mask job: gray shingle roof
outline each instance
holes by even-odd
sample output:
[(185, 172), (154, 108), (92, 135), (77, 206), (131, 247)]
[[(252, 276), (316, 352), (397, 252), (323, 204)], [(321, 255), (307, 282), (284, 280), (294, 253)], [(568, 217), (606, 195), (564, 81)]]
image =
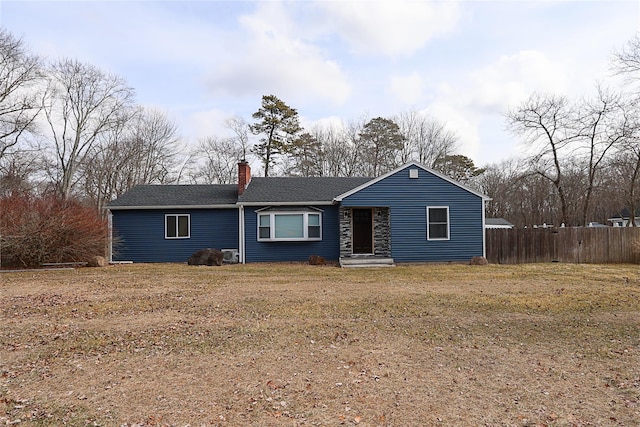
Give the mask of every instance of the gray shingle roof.
[(504, 226), (513, 226), (513, 224), (503, 218), (485, 218), (485, 225)]
[(151, 207), (174, 206), (201, 206), (224, 205), (235, 204), (237, 200), (237, 185), (140, 185), (133, 188), (115, 200), (109, 203), (107, 207), (111, 208), (126, 207)]
[(267, 204), (282, 203), (330, 202), (337, 196), (368, 182), (371, 178), (333, 177), (253, 177), (245, 192), (238, 199), (237, 194), (237, 185), (138, 185), (108, 204), (108, 208), (156, 207), (179, 206), (202, 206), (231, 205), (237, 202), (246, 203), (263, 203)]
[(330, 202), (337, 196), (368, 182), (371, 178), (337, 177), (253, 177), (245, 191), (237, 200), (241, 203), (290, 203), (313, 202)]

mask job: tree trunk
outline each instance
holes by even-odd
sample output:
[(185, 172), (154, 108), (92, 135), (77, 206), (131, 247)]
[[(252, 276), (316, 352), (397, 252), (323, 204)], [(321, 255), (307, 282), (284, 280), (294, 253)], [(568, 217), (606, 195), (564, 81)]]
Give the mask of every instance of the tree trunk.
[(269, 136), (267, 141), (267, 145), (265, 148), (265, 177), (268, 177), (271, 154), (272, 147), (273, 135), (275, 129), (272, 127), (270, 131)]
[(628, 227), (632, 227), (636, 226), (635, 221), (635, 214), (636, 210), (635, 205), (635, 189), (636, 181), (640, 172), (640, 155), (636, 157), (636, 163), (631, 177), (629, 189), (628, 208), (630, 212), (629, 215), (629, 221), (627, 225)]

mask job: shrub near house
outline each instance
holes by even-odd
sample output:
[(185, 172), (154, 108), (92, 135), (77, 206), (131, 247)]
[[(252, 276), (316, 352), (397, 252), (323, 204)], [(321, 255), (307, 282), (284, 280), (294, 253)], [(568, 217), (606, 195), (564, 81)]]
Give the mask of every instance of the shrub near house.
[(104, 254), (108, 238), (108, 230), (107, 221), (99, 216), (94, 209), (81, 205), (78, 201), (60, 199), (53, 197), (36, 197), (28, 195), (12, 195), (0, 199), (0, 227), (2, 234), (0, 238), (2, 267), (37, 267), (46, 262), (84, 262), (93, 256)]

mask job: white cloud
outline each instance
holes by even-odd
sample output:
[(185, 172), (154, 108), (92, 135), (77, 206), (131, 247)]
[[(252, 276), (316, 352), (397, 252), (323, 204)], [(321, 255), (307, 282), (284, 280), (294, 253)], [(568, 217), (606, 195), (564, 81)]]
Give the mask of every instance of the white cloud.
[(209, 1), (181, 2), (172, 0), (132, 2), (2, 2), (3, 25), (24, 39), (33, 52), (51, 57), (70, 56), (126, 77), (138, 93), (138, 102), (155, 105), (180, 117), (181, 131), (192, 139), (208, 135), (227, 136), (223, 120), (235, 113), (250, 121), (262, 95), (273, 93), (295, 108), (312, 123), (316, 118), (339, 116), (331, 122), (358, 120), (358, 115), (389, 116), (408, 108), (425, 108), (460, 134), (461, 153), (479, 160), (497, 160), (515, 150), (516, 138), (505, 133), (503, 111), (518, 104), (535, 90), (579, 96), (592, 93), (595, 78), (610, 84), (607, 62), (611, 49), (622, 46), (638, 29), (638, 4), (626, 1), (552, 2), (462, 2), (410, 0)]
[(507, 108), (518, 104), (528, 97), (533, 91), (556, 93), (565, 93), (568, 85), (568, 76), (564, 64), (555, 62), (543, 53), (536, 51), (522, 51), (512, 55), (504, 55), (495, 62), (470, 73), (470, 87), (464, 92), (467, 92), (468, 103), (477, 108), (490, 110), (499, 113), (504, 112)]
[(334, 116), (323, 117), (315, 120), (311, 119), (305, 116), (301, 116), (300, 119), (301, 124), (305, 129), (309, 130), (317, 127), (323, 129), (340, 129), (344, 128), (344, 123), (343, 118), (338, 117)]
[[(563, 62), (554, 61), (542, 52), (534, 51), (523, 51), (510, 55), (503, 55), (495, 61), (464, 74), (455, 74), (433, 87), (435, 99), (426, 111), (447, 125), (459, 135), (460, 152), (481, 164), (491, 158), (502, 158), (515, 154), (515, 146), (504, 132), (503, 114), (511, 107), (516, 106), (527, 98), (534, 91), (557, 93), (565, 93), (569, 82), (568, 72)], [(495, 135), (501, 135), (499, 140)]]
[(267, 3), (258, 8), (254, 14), (242, 16), (239, 21), (244, 32), (243, 39), (228, 46), (231, 52), (208, 77), (207, 82), (213, 93), (224, 95), (251, 95), (273, 93), (287, 100), (292, 99), (296, 105), (311, 101), (324, 100), (336, 105), (345, 102), (351, 92), (351, 88), (339, 64), (335, 61), (324, 57), (320, 49), (302, 39), (295, 36), (296, 28), (289, 17), (278, 3)]
[(458, 137), (458, 143), (457, 148), (460, 153), (475, 160), (479, 159), (480, 143), (479, 124), (476, 116), (468, 114), (464, 109), (458, 108), (448, 102), (437, 101), (420, 113), (422, 113), (435, 118), (446, 125), (446, 127), (455, 133)]
[(402, 76), (392, 76), (391, 78), (389, 90), (392, 96), (393, 96), (401, 102), (408, 105), (415, 105), (422, 99), (424, 83), (421, 77), (416, 71), (410, 74)]
[(342, 2), (334, 1), (320, 2), (318, 6), (326, 15), (327, 26), (337, 33), (350, 44), (353, 51), (360, 53), (394, 55), (408, 55), (414, 53), (435, 37), (453, 31), (459, 19), (459, 8), (457, 2), (431, 2), (398, 0), (394, 1), (372, 0), (374, 1), (350, 1)]
[(186, 120), (190, 134), (195, 140), (211, 136), (220, 136), (231, 135), (231, 131), (225, 127), (224, 122), (232, 115), (227, 112), (217, 109), (212, 109), (205, 111), (201, 111), (190, 114)]

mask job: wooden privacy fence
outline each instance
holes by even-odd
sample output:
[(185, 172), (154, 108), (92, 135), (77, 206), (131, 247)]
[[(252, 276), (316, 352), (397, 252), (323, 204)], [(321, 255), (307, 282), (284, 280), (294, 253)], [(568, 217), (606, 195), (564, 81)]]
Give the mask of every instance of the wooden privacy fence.
[(640, 227), (629, 228), (623, 227), (567, 227), (564, 228), (491, 229), (486, 229), (486, 251), (487, 259), (490, 263), (507, 264), (553, 262), (578, 263), (638, 263), (640, 259)]

